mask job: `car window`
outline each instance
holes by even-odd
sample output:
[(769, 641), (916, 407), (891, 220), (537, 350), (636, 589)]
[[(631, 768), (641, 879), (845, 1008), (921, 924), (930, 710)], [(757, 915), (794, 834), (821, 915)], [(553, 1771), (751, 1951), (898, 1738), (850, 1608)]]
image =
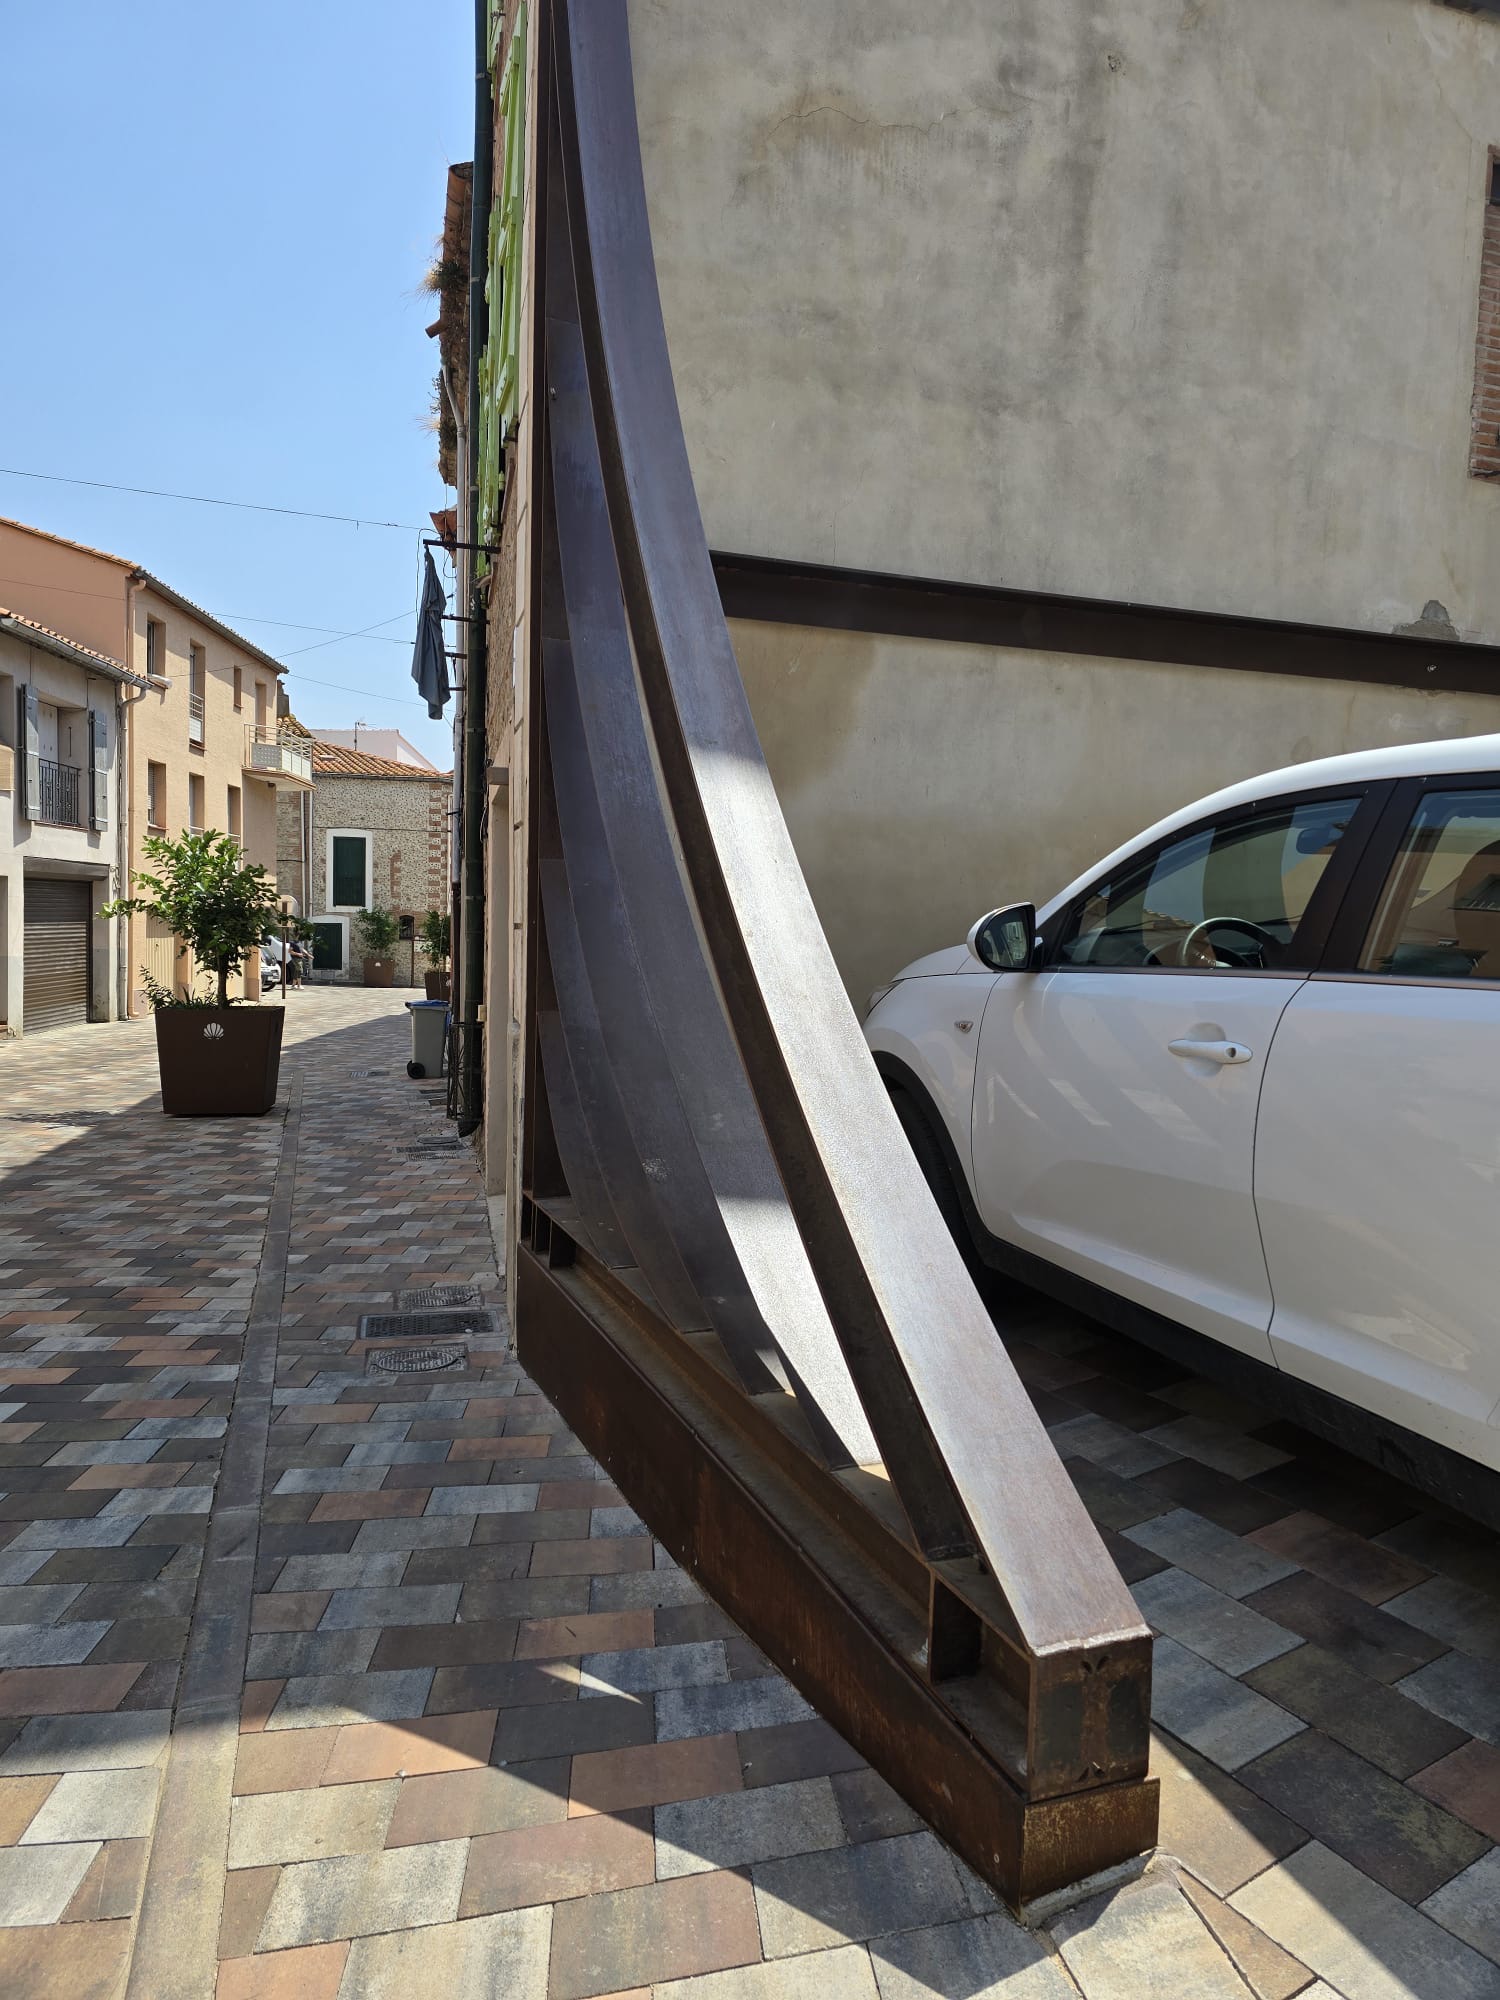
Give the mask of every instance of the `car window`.
[(1391, 871), (1359, 961), (1360, 969), (1396, 976), (1500, 979), (1500, 789), (1429, 792), (1419, 801)]
[(1061, 966), (1188, 967), (1205, 970), (1272, 969), (1282, 962), (1330, 858), (1361, 800), (1356, 797), (1291, 803), (1195, 828), (1121, 868), (1088, 892), (1066, 921), (1053, 962)]

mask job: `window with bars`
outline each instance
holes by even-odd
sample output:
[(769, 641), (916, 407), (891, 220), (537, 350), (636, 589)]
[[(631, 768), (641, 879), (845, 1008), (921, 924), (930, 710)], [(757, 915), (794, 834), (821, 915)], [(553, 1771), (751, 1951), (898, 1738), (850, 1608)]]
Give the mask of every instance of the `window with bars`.
[(1480, 264), (1478, 320), (1470, 470), (1473, 477), (1500, 480), (1500, 149), (1492, 150), (1487, 165), (1487, 202), (1485, 207)]

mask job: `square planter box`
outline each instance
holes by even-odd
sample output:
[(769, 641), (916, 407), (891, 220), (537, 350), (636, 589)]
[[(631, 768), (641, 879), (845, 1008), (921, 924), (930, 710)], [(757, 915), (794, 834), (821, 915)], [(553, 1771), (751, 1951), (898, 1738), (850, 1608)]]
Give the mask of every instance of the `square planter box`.
[(178, 1116), (263, 1116), (275, 1104), (285, 1012), (281, 1006), (243, 1005), (229, 1008), (159, 1008), (154, 1015), (163, 1106), (165, 1113)]

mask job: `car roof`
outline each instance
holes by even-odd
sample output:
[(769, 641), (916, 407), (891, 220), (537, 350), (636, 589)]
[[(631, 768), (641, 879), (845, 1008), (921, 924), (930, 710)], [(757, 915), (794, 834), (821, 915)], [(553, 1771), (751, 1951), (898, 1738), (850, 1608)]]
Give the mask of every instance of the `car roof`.
[(1043, 907), (1040, 916), (1048, 915), (1122, 859), (1183, 828), (1188, 827), (1217, 812), (1290, 794), (1401, 778), (1453, 775), (1500, 770), (1500, 734), (1494, 733), (1353, 752), (1289, 766), (1255, 776), (1198, 799), (1137, 834), (1098, 861)]

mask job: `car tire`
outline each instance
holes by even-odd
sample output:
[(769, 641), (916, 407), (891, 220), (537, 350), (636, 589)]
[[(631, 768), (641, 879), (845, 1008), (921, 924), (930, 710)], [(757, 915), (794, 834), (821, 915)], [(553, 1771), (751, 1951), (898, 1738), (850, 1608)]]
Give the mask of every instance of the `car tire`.
[(908, 1090), (894, 1084), (888, 1086), (890, 1099), (943, 1221), (971, 1272), (979, 1270), (979, 1262), (961, 1203), (945, 1156), (928, 1114)]
[(419, 1079), (425, 1077), (426, 1073), (425, 1066), (417, 1061), (409, 1061), (406, 1066), (408, 1076), (413, 1079)]

